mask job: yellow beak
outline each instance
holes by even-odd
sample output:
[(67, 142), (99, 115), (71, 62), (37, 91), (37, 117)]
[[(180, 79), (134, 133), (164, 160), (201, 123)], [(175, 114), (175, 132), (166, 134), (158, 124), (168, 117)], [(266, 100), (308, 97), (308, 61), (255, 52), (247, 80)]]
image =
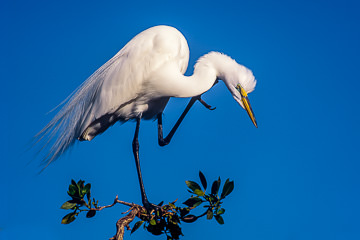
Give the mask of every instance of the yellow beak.
[(251, 120), (256, 128), (258, 127), (257, 124), (254, 114), (249, 101), (246, 91), (238, 84), (236, 88), (239, 92), (241, 96), (241, 100)]

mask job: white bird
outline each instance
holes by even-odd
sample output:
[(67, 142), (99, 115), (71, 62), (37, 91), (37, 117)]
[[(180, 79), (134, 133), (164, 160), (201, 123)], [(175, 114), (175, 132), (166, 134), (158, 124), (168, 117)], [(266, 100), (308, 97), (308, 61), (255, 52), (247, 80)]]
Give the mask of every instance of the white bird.
[[(62, 108), (50, 122), (37, 134), (36, 139), (46, 142), (44, 147), (49, 144), (51, 145), (44, 159), (46, 166), (56, 159), (74, 144), (76, 140), (89, 141), (117, 122), (125, 122), (129, 120), (136, 120), (136, 129), (133, 141), (133, 152), (135, 158), (143, 204), (146, 208), (150, 206), (146, 196), (140, 170), (138, 134), (141, 120), (158, 119), (158, 137), (159, 145), (163, 146), (168, 144), (184, 117), (197, 99), (208, 108), (211, 108), (199, 97), (221, 79), (224, 82), (235, 100), (246, 110), (253, 123), (257, 127), (256, 121), (248, 99), (247, 94), (255, 90), (256, 80), (251, 71), (226, 55), (218, 52), (211, 52), (201, 57), (197, 62), (192, 76), (184, 76), (189, 60), (189, 49), (185, 37), (175, 28), (168, 26), (155, 26), (140, 33), (130, 41), (112, 58), (96, 71), (66, 99), (62, 103)], [(163, 139), (162, 122), (162, 112), (171, 97), (185, 98), (192, 97), (187, 107), (167, 137)]]

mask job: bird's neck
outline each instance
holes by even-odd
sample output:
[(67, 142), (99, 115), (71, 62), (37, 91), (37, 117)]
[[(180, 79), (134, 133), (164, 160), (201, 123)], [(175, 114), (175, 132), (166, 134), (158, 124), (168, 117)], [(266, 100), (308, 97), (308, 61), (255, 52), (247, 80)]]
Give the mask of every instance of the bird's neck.
[(197, 96), (202, 94), (209, 90), (214, 84), (217, 79), (222, 79), (228, 86), (228, 81), (232, 77), (227, 75), (230, 71), (228, 70), (235, 67), (236, 62), (226, 55), (216, 52), (211, 52), (199, 58), (195, 66), (193, 75), (189, 76), (184, 76), (179, 70), (177, 63), (170, 63), (165, 65), (154, 74), (152, 80), (149, 84), (147, 91), (148, 94), (154, 94), (155, 96), (172, 97), (177, 97), (184, 98)]
[(199, 58), (194, 68), (194, 72), (192, 76), (183, 76), (177, 81), (179, 85), (176, 89), (178, 90), (181, 89), (181, 91), (178, 91), (173, 97), (191, 97), (195, 96), (200, 95), (209, 90), (214, 84), (217, 79), (220, 79), (226, 82), (227, 76), (224, 75), (228, 72), (227, 68), (231, 67), (234, 61), (226, 55), (216, 52), (211, 52)]

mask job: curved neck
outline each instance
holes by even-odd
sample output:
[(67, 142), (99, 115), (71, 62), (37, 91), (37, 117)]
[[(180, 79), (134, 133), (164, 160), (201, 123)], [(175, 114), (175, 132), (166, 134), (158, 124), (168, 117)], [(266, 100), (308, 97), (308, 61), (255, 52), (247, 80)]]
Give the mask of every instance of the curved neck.
[(195, 96), (200, 95), (209, 90), (214, 84), (217, 79), (222, 79), (226, 84), (227, 78), (226, 73), (230, 72), (229, 69), (233, 68), (236, 62), (226, 55), (222, 54), (218, 52), (211, 52), (199, 58), (194, 68), (194, 72), (192, 76), (187, 76), (181, 75), (174, 79), (171, 83), (173, 87), (172, 95), (170, 96), (177, 97), (191, 97)]
[(211, 62), (210, 62), (206, 61), (199, 61), (195, 66), (193, 75), (189, 76), (183, 76), (180, 81), (183, 85), (181, 89), (175, 97), (191, 97), (200, 95), (204, 93), (210, 89), (214, 84), (218, 76), (218, 72)]
[(216, 52), (211, 52), (199, 58), (195, 66), (193, 75), (189, 76), (185, 76), (180, 72), (177, 64), (173, 62), (161, 68), (161, 70), (155, 73), (157, 81), (152, 82), (154, 92), (169, 97), (177, 97), (184, 98), (198, 96), (209, 90), (218, 78), (226, 82), (229, 77), (225, 74), (231, 71), (228, 70), (234, 67), (233, 63), (237, 63), (226, 55)]

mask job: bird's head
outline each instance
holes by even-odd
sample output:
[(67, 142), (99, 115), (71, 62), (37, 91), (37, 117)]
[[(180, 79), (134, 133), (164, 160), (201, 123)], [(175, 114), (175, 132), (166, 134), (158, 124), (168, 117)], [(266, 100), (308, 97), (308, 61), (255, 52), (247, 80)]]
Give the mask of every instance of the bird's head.
[(235, 64), (232, 66), (231, 70), (227, 71), (224, 75), (224, 81), (234, 98), (238, 103), (241, 107), (245, 109), (256, 128), (257, 124), (255, 116), (250, 104), (249, 97), (248, 99), (248, 94), (254, 90), (256, 85), (256, 80), (251, 70), (250, 70), (244, 66), (239, 64), (234, 61)]
[(234, 98), (238, 103), (241, 107), (245, 109), (254, 125), (257, 127), (257, 123), (252, 109), (249, 101), (248, 94), (254, 90), (256, 85), (256, 81), (254, 76), (251, 70), (242, 65), (238, 63), (230, 57), (222, 53), (218, 52), (210, 52), (199, 59), (194, 70), (203, 69), (207, 72), (210, 70), (215, 70), (217, 79), (224, 82)]

